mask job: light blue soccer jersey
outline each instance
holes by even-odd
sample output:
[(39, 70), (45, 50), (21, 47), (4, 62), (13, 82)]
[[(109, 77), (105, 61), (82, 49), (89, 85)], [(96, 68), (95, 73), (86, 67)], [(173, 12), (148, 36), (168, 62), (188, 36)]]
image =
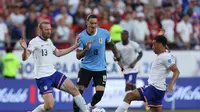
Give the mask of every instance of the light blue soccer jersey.
[(104, 29), (100, 28), (97, 28), (96, 33), (93, 35), (89, 35), (87, 32), (87, 30), (82, 31), (79, 35), (79, 40), (80, 44), (78, 49), (84, 49), (86, 46), (88, 41), (91, 40), (92, 40), (92, 42), (91, 46), (89, 50), (86, 54), (81, 60), (81, 68), (83, 68), (92, 71), (101, 71), (106, 70), (106, 55), (105, 57), (106, 43), (110, 41), (111, 41), (110, 35), (108, 31)]

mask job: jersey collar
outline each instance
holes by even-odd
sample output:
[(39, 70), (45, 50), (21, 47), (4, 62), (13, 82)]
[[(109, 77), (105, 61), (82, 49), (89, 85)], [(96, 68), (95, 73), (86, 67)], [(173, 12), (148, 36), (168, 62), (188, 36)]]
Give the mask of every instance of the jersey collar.
[(42, 36), (38, 36), (41, 40), (46, 41)]
[(98, 30), (98, 28), (96, 28), (96, 30), (95, 34), (91, 35), (90, 35), (88, 31), (86, 29), (86, 33), (90, 36), (95, 36), (97, 34)]

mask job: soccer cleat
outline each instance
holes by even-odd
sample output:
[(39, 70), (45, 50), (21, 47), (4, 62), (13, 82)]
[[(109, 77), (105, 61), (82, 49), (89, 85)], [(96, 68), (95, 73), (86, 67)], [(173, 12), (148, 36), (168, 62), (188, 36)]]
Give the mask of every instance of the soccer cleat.
[(146, 112), (148, 112), (150, 110), (150, 106), (149, 108), (148, 103), (145, 103), (145, 108)]

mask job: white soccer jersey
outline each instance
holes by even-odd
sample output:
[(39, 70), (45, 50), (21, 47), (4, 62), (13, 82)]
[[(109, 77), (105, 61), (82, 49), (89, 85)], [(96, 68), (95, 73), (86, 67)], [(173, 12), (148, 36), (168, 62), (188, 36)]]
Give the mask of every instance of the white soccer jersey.
[(39, 78), (46, 77), (51, 75), (56, 71), (53, 65), (53, 54), (54, 56), (53, 52), (56, 48), (53, 44), (51, 40), (49, 39), (45, 41), (41, 38), (38, 35), (37, 37), (33, 39), (29, 42), (28, 49), (31, 53), (33, 57), (34, 61), (34, 78), (38, 79)]
[(122, 42), (118, 42), (116, 45), (117, 48), (120, 53), (120, 54), (122, 57), (122, 64), (124, 65), (124, 69), (126, 69), (122, 72), (125, 74), (134, 73), (138, 72), (138, 66), (136, 66), (133, 68), (129, 68), (129, 65), (134, 62), (138, 55), (138, 53), (142, 51), (142, 50), (138, 43), (132, 41), (128, 41), (130, 42), (126, 45), (123, 45)]
[(166, 84), (166, 79), (170, 72), (169, 67), (170, 67), (175, 64), (175, 58), (171, 53), (165, 52), (157, 56), (156, 60), (153, 62), (150, 74), (148, 81), (149, 84), (160, 90), (166, 91), (165, 90), (167, 89)]

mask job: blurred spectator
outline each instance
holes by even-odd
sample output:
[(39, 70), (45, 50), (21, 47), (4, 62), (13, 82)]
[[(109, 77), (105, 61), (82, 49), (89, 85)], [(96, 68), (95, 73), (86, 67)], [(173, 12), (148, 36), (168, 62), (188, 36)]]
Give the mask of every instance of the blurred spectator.
[(190, 6), (187, 6), (184, 12), (185, 12), (185, 15), (187, 13), (190, 8), (194, 11), (193, 12), (198, 14), (199, 16), (200, 14), (200, 7), (197, 0), (191, 0), (190, 4), (188, 5)]
[(74, 24), (73, 30), (76, 37), (80, 32), (81, 32), (86, 29), (86, 24), (84, 19), (80, 19), (79, 22), (79, 24), (75, 25)]
[(132, 17), (132, 12), (126, 12), (125, 17), (123, 20), (121, 20), (120, 24), (123, 30), (125, 30), (129, 32), (129, 35), (131, 39), (133, 35), (133, 23), (134, 25), (131, 15)]
[(196, 15), (194, 15), (193, 18), (193, 24), (194, 38), (192, 44), (193, 44), (195, 49), (200, 49), (200, 16)]
[(144, 13), (140, 12), (138, 13), (137, 14), (137, 20), (135, 22), (133, 28), (134, 26), (134, 33), (135, 41), (138, 42), (143, 49), (146, 49), (145, 43), (146, 44), (148, 44), (148, 48), (147, 49), (148, 49), (151, 47), (149, 46), (151, 42), (149, 41), (151, 41), (149, 35), (150, 37), (150, 34), (147, 23), (144, 19), (145, 15), (144, 17)]
[(112, 39), (112, 41), (116, 43), (120, 41), (121, 41), (121, 36), (122, 28), (119, 23), (120, 22), (119, 19), (116, 19), (114, 23), (110, 29), (110, 35)]
[(178, 36), (180, 40), (178, 44), (179, 47), (181, 48), (188, 49), (190, 48), (193, 37), (192, 36), (193, 31), (192, 28), (193, 30), (191, 23), (189, 21), (189, 15), (184, 15), (183, 19), (177, 24), (176, 30), (178, 34)]
[(26, 20), (24, 22), (23, 34), (23, 38), (27, 40), (28, 41), (29, 41), (36, 36), (37, 32), (37, 25), (38, 23), (36, 17), (36, 13), (34, 12), (30, 12), (28, 19), (27, 17)]
[(132, 6), (133, 10), (137, 11), (138, 12), (143, 12), (144, 10), (144, 3), (140, 1), (142, 0), (135, 0), (135, 1)]
[(94, 2), (90, 2), (92, 3), (89, 3), (89, 8), (88, 6), (85, 10), (85, 13), (86, 15), (93, 14), (99, 17), (99, 10)]
[(1, 63), (3, 66), (3, 76), (4, 78), (15, 79), (17, 74), (18, 69), (19, 71), (23, 78), (23, 76), (22, 71), (19, 60), (12, 52), (12, 47), (11, 49), (10, 47), (6, 49), (6, 54), (2, 57), (1, 62)]
[(113, 2), (113, 6), (114, 7), (110, 8), (110, 12), (115, 12), (115, 11), (119, 12), (120, 16), (121, 15), (124, 13), (125, 7), (125, 3), (123, 1), (119, 0), (114, 0)]
[(68, 4), (70, 13), (73, 15), (75, 14), (79, 5), (80, 0), (68, 0)]
[(58, 14), (55, 18), (56, 24), (59, 20), (59, 19), (63, 17), (64, 21), (65, 21), (65, 25), (68, 25), (66, 26), (71, 27), (73, 23), (73, 19), (72, 16), (67, 13), (65, 12), (67, 12), (67, 8), (64, 6), (63, 5), (60, 9), (60, 14)]
[(1, 50), (5, 48), (5, 44), (7, 44), (8, 46), (9, 42), (10, 38), (9, 40), (8, 28), (6, 24), (5, 24), (2, 17), (0, 15), (0, 30), (1, 28), (0, 33), (0, 48)]
[(57, 47), (60, 48), (65, 48), (70, 47), (69, 40), (70, 28), (65, 24), (65, 20), (64, 17), (61, 17), (58, 21), (56, 33), (57, 31), (57, 34), (56, 39), (54, 39), (56, 43), (57, 41), (58, 45)]
[(13, 6), (13, 12), (11, 13), (9, 18), (11, 23), (12, 23), (11, 32), (11, 43), (12, 47), (14, 47), (17, 40), (18, 41), (21, 37), (22, 39), (22, 33), (23, 23), (25, 19), (25, 15), (21, 14), (19, 6), (15, 6), (17, 5)]
[(175, 41), (175, 34), (174, 30), (175, 26), (174, 21), (169, 17), (171, 17), (170, 12), (166, 12), (165, 15), (164, 19), (161, 21), (162, 27), (165, 31), (165, 36), (166, 36), (168, 41), (168, 45), (170, 49), (176, 49), (177, 47)]
[(160, 27), (155, 17), (153, 15), (149, 17), (148, 22), (148, 26), (150, 33), (150, 37), (152, 41), (156, 35), (157, 35), (160, 30)]
[(80, 23), (78, 22), (83, 19), (84, 21), (86, 18), (85, 9), (84, 5), (79, 5), (79, 6), (76, 13), (75, 13), (74, 17), (74, 21), (73, 21), (75, 25)]
[(48, 8), (46, 7), (42, 7), (40, 11), (40, 13), (38, 17), (37, 18), (38, 23), (39, 23), (43, 20), (47, 20), (48, 21), (52, 24), (52, 18), (50, 17), (48, 13), (49, 13), (48, 10)]
[(180, 4), (176, 4), (175, 7), (175, 11), (171, 14), (172, 18), (172, 19), (175, 23), (176, 25), (179, 21), (180, 23), (181, 18), (182, 20), (183, 15), (182, 8)]
[[(57, 27), (60, 28), (60, 22), (57, 21), (61, 18), (65, 16), (65, 24), (70, 30), (69, 37), (74, 37), (78, 33), (85, 29), (85, 21), (87, 14), (94, 14), (98, 16), (99, 22), (99, 27), (106, 28), (104, 29), (110, 30), (113, 23), (118, 20), (123, 29), (129, 30), (133, 28), (133, 31), (129, 31), (131, 36), (131, 40), (137, 39), (143, 35), (142, 38), (143, 48), (149, 48), (151, 41), (149, 37), (153, 38), (157, 33), (158, 28), (162, 26), (165, 27), (166, 33), (165, 35), (169, 38), (168, 40), (170, 43), (169, 47), (172, 49), (172, 44), (176, 42), (180, 38), (176, 38), (177, 25), (182, 19), (184, 14), (189, 15), (189, 23), (193, 23), (193, 27), (194, 33), (192, 33), (193, 37), (189, 46), (193, 48), (194, 46), (199, 44), (198, 33), (198, 22), (195, 22), (200, 18), (191, 18), (195, 15), (200, 15), (200, 7), (199, 0), (0, 0), (0, 15), (3, 20), (0, 24), (1, 27), (7, 25), (6, 37), (1, 35), (0, 41), (4, 41), (5, 37), (5, 42), (9, 43), (9, 36), (10, 34), (11, 45), (16, 47), (15, 43), (22, 37), (29, 39), (35, 37), (36, 31), (36, 26), (35, 15), (38, 23), (42, 20), (49, 20), (52, 24), (52, 32), (54, 31), (52, 36), (57, 42), (60, 37), (56, 37), (58, 32), (57, 31)], [(142, 22), (137, 20), (137, 13), (142, 12), (144, 16)], [(167, 23), (171, 24), (171, 18), (174, 22), (174, 25), (168, 25)], [(143, 29), (145, 25), (148, 21), (148, 28)], [(174, 32), (175, 34), (174, 38), (174, 42), (172, 38), (173, 33), (168, 32)], [(180, 46), (184, 46), (180, 39), (179, 45)], [(70, 43), (73, 38), (69, 38), (68, 42)], [(0, 34), (5, 34), (3, 29)], [(166, 19), (166, 14), (170, 13)], [(131, 14), (126, 12), (133, 12)], [(6, 25), (2, 25), (3, 22)], [(0, 45), (1, 48), (4, 45)], [(173, 31), (173, 26), (175, 30)], [(35, 12), (35, 14), (31, 13)], [(137, 29), (139, 32), (138, 34)]]
[(105, 29), (109, 31), (112, 25), (112, 24), (109, 20), (109, 15), (108, 11), (104, 11), (104, 13), (103, 11), (101, 15), (100, 13), (100, 20), (99, 25), (100, 27)]
[(159, 25), (161, 26), (161, 22), (160, 24), (161, 20), (161, 16), (163, 15), (162, 8), (161, 7), (157, 7), (153, 10), (155, 10), (154, 13), (154, 15)]

